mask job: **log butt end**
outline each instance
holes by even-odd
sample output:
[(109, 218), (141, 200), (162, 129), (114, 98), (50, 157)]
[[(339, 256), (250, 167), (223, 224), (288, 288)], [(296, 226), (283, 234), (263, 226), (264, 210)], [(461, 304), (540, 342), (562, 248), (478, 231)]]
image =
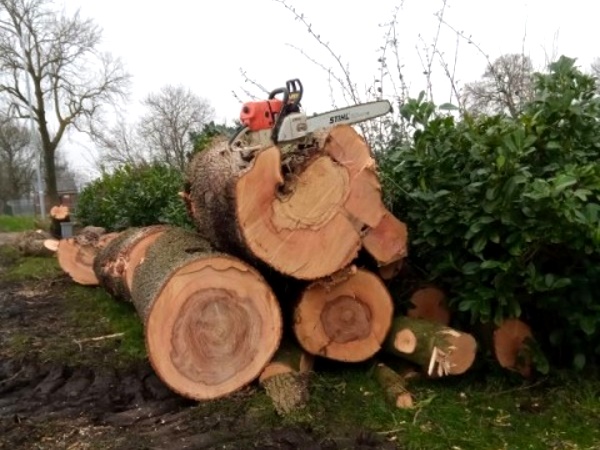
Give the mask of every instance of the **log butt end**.
[(146, 342), (149, 358), (157, 374), (170, 388), (184, 396), (198, 400), (214, 399), (236, 391), (257, 378), (278, 347), (281, 339), (282, 318), (278, 303), (270, 288), (258, 273), (239, 260), (223, 255), (194, 260), (175, 271), (166, 283), (148, 311), (146, 323)]

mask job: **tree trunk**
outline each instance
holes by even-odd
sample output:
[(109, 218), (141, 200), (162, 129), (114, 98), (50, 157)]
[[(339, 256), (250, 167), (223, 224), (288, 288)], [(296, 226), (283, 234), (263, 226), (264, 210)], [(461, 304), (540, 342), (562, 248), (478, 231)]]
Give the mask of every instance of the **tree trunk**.
[(156, 225), (141, 228), (137, 227), (130, 228), (122, 232), (119, 237), (113, 240), (96, 256), (93, 267), (94, 272), (103, 287), (116, 299), (131, 300), (131, 291), (135, 269), (143, 259), (149, 247), (160, 235), (170, 227), (163, 225)]
[(17, 240), (17, 248), (23, 256), (52, 256), (54, 252), (45, 246), (45, 241), (51, 238), (50, 234), (42, 230), (37, 230), (35, 231), (30, 231), (22, 233)]
[(416, 290), (411, 296), (410, 300), (411, 306), (406, 313), (408, 317), (427, 320), (433, 322), (446, 326), (450, 324), (450, 312), (448, 307), (445, 293), (439, 288), (432, 286), (428, 286)]
[(94, 262), (98, 253), (113, 239), (117, 237), (117, 233), (100, 234), (105, 230), (97, 227), (88, 227), (83, 229), (81, 233), (71, 238), (61, 239), (58, 243), (58, 247), (56, 251), (58, 261), (61, 269), (71, 277), (74, 282), (83, 285), (97, 286), (99, 282), (94, 270)]
[(146, 344), (149, 359), (157, 375), (174, 391), (195, 400), (212, 399), (232, 393), (257, 378), (280, 344), (282, 328), (282, 319), (279, 305), (271, 289), (259, 273), (243, 261), (226, 254), (214, 252), (209, 243), (195, 233), (180, 229), (167, 230), (149, 247), (143, 262), (135, 270), (132, 288), (132, 301), (144, 323)]
[(288, 414), (305, 406), (309, 399), (309, 391), (308, 387), (309, 373), (312, 369), (314, 361), (314, 357), (304, 351), (295, 343), (290, 340), (284, 340), (272, 359), (262, 372), (258, 380), (272, 401), (277, 412), (282, 415)]
[(420, 366), (431, 376), (457, 375), (463, 373), (470, 368), (476, 357), (477, 344), (473, 336), (426, 320), (403, 317), (396, 317), (393, 321), (392, 329), (386, 340), (386, 349), (395, 355), (400, 356)]
[(355, 362), (364, 361), (379, 351), (391, 324), (393, 313), (393, 305), (391, 297), (381, 280), (373, 274), (363, 269), (352, 267), (330, 280), (320, 280), (309, 285), (303, 292), (294, 310), (294, 331), (300, 345), (309, 353), (340, 361)]
[(56, 238), (61, 238), (62, 236), (61, 223), (70, 221), (70, 211), (68, 207), (64, 205), (58, 205), (52, 207), (49, 213), (51, 220), (50, 229), (50, 233)]
[(249, 261), (260, 260), (283, 274), (299, 279), (312, 280), (330, 275), (347, 266), (357, 256), (365, 229), (379, 226), (386, 212), (380, 198), (380, 186), (375, 173), (375, 166), (368, 147), (362, 138), (350, 126), (338, 126), (314, 141), (311, 146), (301, 148), (295, 144), (259, 149), (250, 155), (241, 150), (231, 150), (227, 142), (221, 142), (198, 154), (190, 164), (184, 196), (190, 213), (200, 233), (223, 250), (242, 257)]
[(496, 328), (493, 334), (493, 344), (494, 354), (501, 367), (519, 373), (525, 377), (530, 377), (532, 369), (532, 357), (530, 345), (533, 339), (533, 335), (530, 327), (525, 323), (518, 319), (506, 319), (500, 326)]
[(406, 381), (401, 375), (384, 364), (380, 362), (375, 364), (374, 371), (374, 376), (376, 380), (382, 388), (384, 392), (386, 400), (392, 407), (401, 408), (412, 408), (414, 404), (411, 393), (406, 388)]

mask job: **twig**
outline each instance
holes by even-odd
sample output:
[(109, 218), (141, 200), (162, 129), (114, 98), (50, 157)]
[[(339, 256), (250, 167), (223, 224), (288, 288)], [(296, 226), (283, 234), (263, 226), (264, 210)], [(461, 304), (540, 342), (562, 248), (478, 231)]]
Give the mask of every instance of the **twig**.
[(509, 389), (489, 394), (489, 397), (493, 397), (503, 395), (509, 393), (511, 393), (530, 389), (546, 382), (546, 379), (543, 379), (539, 380), (534, 383), (527, 385)]
[(10, 377), (6, 379), (0, 381), (0, 385), (1, 385), (5, 384), (14, 379), (24, 371), (24, 369), (22, 366), (17, 372)]
[(120, 333), (115, 333), (107, 335), (81, 339), (77, 340), (73, 340), (73, 342), (79, 345), (80, 350), (82, 350), (82, 348), (81, 344), (87, 342), (95, 342), (110, 339), (121, 337), (126, 333), (123, 332), (118, 332)]

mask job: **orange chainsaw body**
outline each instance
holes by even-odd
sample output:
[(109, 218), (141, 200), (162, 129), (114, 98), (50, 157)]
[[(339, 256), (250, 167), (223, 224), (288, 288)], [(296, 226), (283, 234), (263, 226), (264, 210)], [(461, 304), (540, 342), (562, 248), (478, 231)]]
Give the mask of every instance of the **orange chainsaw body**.
[(275, 98), (267, 100), (248, 102), (243, 105), (240, 115), (240, 122), (251, 131), (257, 131), (272, 128), (277, 120), (277, 115), (281, 112), (283, 105), (283, 101)]

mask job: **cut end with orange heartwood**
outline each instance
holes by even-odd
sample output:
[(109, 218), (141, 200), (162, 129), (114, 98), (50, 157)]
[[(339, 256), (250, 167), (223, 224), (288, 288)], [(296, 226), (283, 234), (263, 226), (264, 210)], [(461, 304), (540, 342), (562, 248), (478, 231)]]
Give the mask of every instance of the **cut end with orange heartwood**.
[(494, 332), (493, 338), (494, 352), (496, 357), (501, 367), (520, 373), (522, 376), (527, 377), (531, 375), (532, 367), (532, 357), (528, 343), (533, 337), (531, 329), (526, 323), (518, 319), (506, 319)]
[(172, 390), (192, 399), (203, 400), (218, 398), (236, 391), (257, 378), (275, 353), (281, 340), (282, 320), (280, 308), (272, 290), (259, 273), (243, 261), (228, 255), (216, 253), (198, 236), (184, 230), (168, 230), (149, 247), (146, 258), (137, 268), (132, 291), (132, 300), (145, 325), (146, 345), (149, 359), (157, 374)]
[(393, 303), (390, 295), (380, 279), (369, 271), (360, 268), (353, 273), (331, 284), (316, 282), (308, 286), (303, 292), (295, 309), (294, 318), (294, 331), (300, 345), (309, 353), (335, 360), (351, 362), (365, 361), (379, 351), (389, 330), (393, 313)]

